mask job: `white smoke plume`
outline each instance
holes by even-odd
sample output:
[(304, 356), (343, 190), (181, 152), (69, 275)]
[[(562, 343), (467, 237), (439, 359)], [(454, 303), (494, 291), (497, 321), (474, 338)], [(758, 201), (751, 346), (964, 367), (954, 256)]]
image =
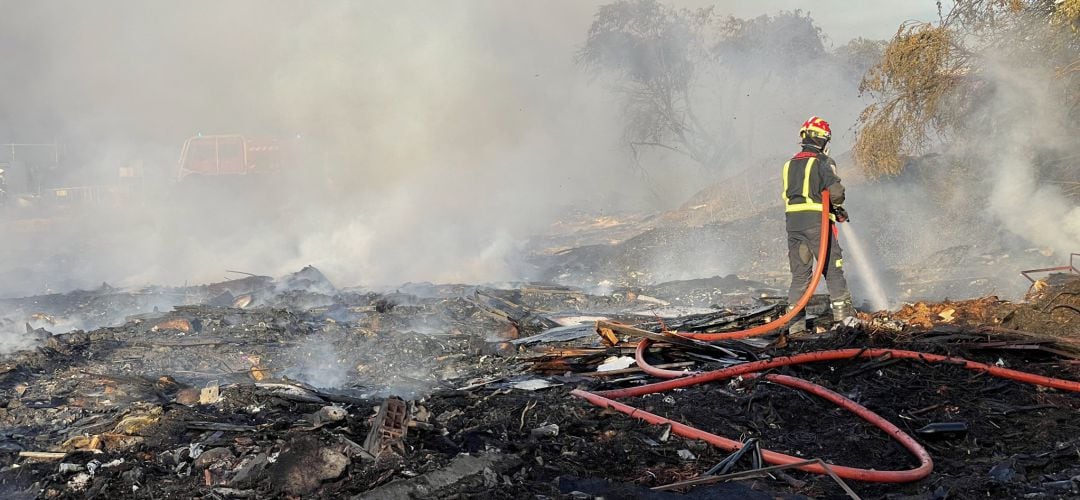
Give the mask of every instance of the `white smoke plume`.
[(990, 56), (991, 74), (998, 89), (992, 107), (995, 111), (992, 119), (1001, 124), (987, 155), (983, 159), (991, 173), (990, 209), (1010, 231), (1039, 246), (1049, 248), (1059, 254), (1080, 251), (1080, 206), (1064, 196), (1060, 188), (1053, 184), (1041, 183), (1034, 156), (1036, 146), (1053, 150), (1063, 157), (1071, 154), (1075, 147), (1075, 137), (1070, 137), (1064, 124), (1076, 117), (1065, 115), (1060, 94), (1054, 93), (1054, 86), (1046, 84), (1056, 80), (1049, 68), (1026, 68), (1019, 72), (1017, 61), (999, 61)]
[[(49, 172), (46, 187), (115, 184), (118, 167), (142, 163), (147, 176), (137, 188), (137, 202), (84, 209), (32, 225), (14, 221), (4, 226), (20, 233), (0, 250), (2, 296), (100, 285), (184, 284), (220, 280), (226, 268), (273, 275), (316, 263), (344, 284), (380, 284), (416, 280), (490, 280), (510, 278), (519, 242), (574, 204), (626, 205), (646, 198), (649, 188), (627, 173), (612, 150), (615, 114), (610, 102), (573, 66), (573, 51), (594, 6), (563, 2), (555, 13), (542, 6), (481, 2), (459, 4), (332, 1), (306, 5), (273, 1), (201, 2), (155, 5), (119, 1), (91, 6), (78, 2), (12, 5), (2, 24), (6, 113), (0, 121), (0, 140), (69, 143), (59, 172)], [(270, 187), (226, 178), (216, 190), (228, 203), (173, 184), (181, 142), (195, 134), (236, 133), (297, 143), (308, 153)], [(598, 186), (616, 186), (621, 195), (589, 195)]]
[[(768, 57), (749, 58), (705, 76), (695, 90), (703, 120), (733, 134), (716, 137), (736, 154), (708, 171), (659, 156), (645, 158), (650, 175), (640, 175), (627, 158), (617, 100), (605, 85), (590, 81), (573, 59), (601, 2), (375, 2), (199, 1), (165, 5), (118, 1), (89, 3), (70, 1), (10, 4), (0, 22), (0, 80), (5, 88), (0, 141), (61, 143), (64, 161), (46, 180), (51, 187), (116, 184), (118, 167), (142, 164), (145, 174), (134, 200), (76, 209), (54, 218), (2, 222), (6, 242), (0, 249), (0, 297), (100, 286), (199, 283), (223, 279), (226, 268), (276, 276), (313, 263), (343, 286), (393, 284), (411, 280), (479, 282), (527, 278), (521, 264), (526, 238), (572, 208), (652, 211), (680, 206), (694, 191), (741, 170), (792, 154), (796, 126), (813, 113), (833, 122), (837, 157), (853, 142), (855, 117), (863, 105), (854, 79), (826, 59), (783, 66)], [(199, 132), (281, 138), (308, 151), (272, 185), (224, 181), (213, 197), (174, 184), (182, 140)], [(993, 162), (992, 200), (984, 225), (1002, 224), (1028, 244), (1067, 251), (1077, 242), (1077, 211), (1049, 187), (1035, 182), (1023, 149), (1003, 144)], [(925, 220), (948, 220), (950, 207), (907, 206), (897, 216), (854, 190), (850, 204), (857, 222), (883, 220), (892, 226), (866, 228), (873, 248), (902, 255), (881, 260), (890, 266), (911, 262), (959, 241), (923, 234)], [(914, 2), (894, 10), (828, 0), (810, 10), (830, 52), (857, 36), (885, 39), (905, 19), (935, 17), (935, 4)], [(691, 8), (714, 5), (718, 13), (747, 18), (801, 7), (797, 1), (753, 3), (686, 1), (669, 4)], [(701, 242), (704, 275), (743, 271), (731, 266), (731, 253), (757, 254), (737, 242)], [(694, 278), (684, 267), (653, 270), (658, 277)], [(1038, 90), (1018, 81), (1001, 93), (1037, 96)], [(1032, 135), (1017, 129), (1001, 137), (1021, 146)], [(796, 92), (791, 81), (814, 80), (815, 92)], [(787, 267), (782, 255), (769, 256), (779, 272)]]

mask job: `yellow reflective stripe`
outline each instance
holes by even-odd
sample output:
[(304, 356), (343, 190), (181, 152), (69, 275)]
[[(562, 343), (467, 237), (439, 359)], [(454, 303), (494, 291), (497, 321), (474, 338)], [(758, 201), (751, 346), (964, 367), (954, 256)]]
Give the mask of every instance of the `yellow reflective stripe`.
[[(788, 205), (785, 212), (803, 212), (812, 211), (821, 212), (823, 209), (823, 204), (811, 202), (809, 203), (804, 203)], [(830, 214), (830, 219), (836, 222), (836, 218), (834, 214)]]
[(783, 186), (782, 197), (787, 205), (789, 199), (787, 193), (789, 185), (788, 179), (790, 160), (784, 164), (782, 175), (783, 179)]
[(806, 164), (804, 172), (804, 177), (803, 181), (802, 194), (804, 201), (809, 202), (811, 201), (810, 192), (810, 176), (816, 157), (811, 157)]
[(804, 203), (794, 204), (788, 205), (786, 211), (789, 212), (814, 211), (822, 212), (823, 205), (819, 203), (810, 202), (808, 203)]
[[(788, 194), (790, 161), (785, 163), (783, 169), (783, 191), (782, 196), (785, 202), (786, 212), (799, 212), (812, 211), (821, 212), (823, 209), (823, 204), (814, 202), (810, 196), (810, 180), (811, 170), (817, 157), (810, 157), (807, 162), (803, 174), (803, 184), (801, 192), (804, 202), (802, 203), (790, 204)], [(830, 214), (830, 219), (836, 221), (835, 215)]]

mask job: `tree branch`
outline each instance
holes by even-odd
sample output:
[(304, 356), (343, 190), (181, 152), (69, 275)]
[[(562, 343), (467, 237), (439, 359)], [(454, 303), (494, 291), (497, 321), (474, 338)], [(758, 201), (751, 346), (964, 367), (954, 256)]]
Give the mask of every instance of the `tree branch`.
[(664, 149), (678, 153), (696, 161), (699, 160), (695, 156), (688, 152), (666, 144), (654, 142), (636, 141), (630, 141), (629, 144), (633, 150), (636, 159), (637, 151), (635, 146), (649, 146)]

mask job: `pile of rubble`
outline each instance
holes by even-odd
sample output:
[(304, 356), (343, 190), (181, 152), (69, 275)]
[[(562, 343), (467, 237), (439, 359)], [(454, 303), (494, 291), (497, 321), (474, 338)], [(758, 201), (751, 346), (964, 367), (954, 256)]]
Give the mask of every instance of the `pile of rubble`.
[[(728, 453), (572, 398), (570, 390), (629, 387), (651, 380), (632, 361), (636, 338), (596, 329), (596, 321), (628, 323), (645, 332), (726, 330), (767, 322), (784, 311), (777, 289), (731, 277), (615, 289), (601, 295), (547, 283), (497, 287), (413, 284), (379, 292), (336, 288), (313, 267), (279, 279), (255, 276), (202, 287), (124, 291), (112, 289), (6, 301), (7, 325), (24, 326), (41, 345), (0, 357), (0, 495), (6, 498), (99, 498), (103, 497), (268, 498), (286, 497), (423, 498), (763, 498), (842, 495), (931, 497), (1016, 496), (1064, 497), (1080, 493), (1078, 395), (976, 375), (950, 364), (921, 365), (894, 359), (794, 366), (779, 370), (818, 383), (857, 401), (917, 436), (932, 453), (937, 466), (928, 480), (907, 484), (848, 483), (795, 471), (761, 471), (762, 463), (728, 458)], [(843, 347), (896, 347), (954, 355), (1061, 378), (1080, 379), (1080, 338), (1058, 333), (1075, 325), (1059, 306), (1080, 280), (1049, 283), (1030, 303), (1012, 304), (994, 299), (911, 305), (897, 312), (864, 316), (869, 328), (784, 344), (775, 336), (705, 346), (663, 339), (646, 354), (655, 367), (705, 370), (802, 351)], [(640, 398), (635, 404), (647, 411), (737, 439), (754, 439), (768, 448), (834, 463), (889, 469), (910, 467), (913, 459), (888, 436), (824, 402), (761, 380), (735, 380)], [(669, 491), (652, 490), (699, 477), (723, 461), (740, 479)], [(72, 317), (114, 316), (125, 313), (115, 325), (61, 333), (50, 330)], [(1059, 330), (1025, 332), (1028, 311)], [(963, 424), (949, 433), (917, 432), (941, 423)], [(825, 298), (814, 298), (810, 314), (824, 311)], [(169, 296), (175, 307), (160, 307)]]

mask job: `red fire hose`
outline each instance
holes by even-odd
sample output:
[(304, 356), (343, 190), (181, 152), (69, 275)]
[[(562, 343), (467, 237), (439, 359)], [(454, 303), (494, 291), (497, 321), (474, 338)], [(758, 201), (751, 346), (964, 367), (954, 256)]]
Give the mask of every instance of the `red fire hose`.
[[(890, 349), (844, 349), (806, 353), (737, 365), (722, 369), (637, 387), (594, 393), (577, 389), (570, 393), (601, 407), (609, 407), (653, 424), (669, 423), (677, 434), (690, 439), (700, 439), (727, 451), (741, 449), (742, 443), (713, 434), (661, 417), (613, 400), (615, 398), (638, 396), (739, 376), (750, 378), (759, 376), (757, 372), (779, 367), (812, 362), (859, 358), (872, 358), (887, 355), (897, 358), (916, 359), (931, 363), (949, 363), (1002, 378), (1080, 393), (1080, 382), (1042, 376), (959, 358), (912, 351)], [(931, 457), (918, 442), (882, 417), (849, 399), (819, 385), (797, 378), (768, 373), (764, 378), (772, 382), (802, 390), (821, 397), (850, 411), (884, 431), (908, 450), (919, 460), (920, 465), (914, 469), (899, 471), (883, 471), (843, 466), (829, 466), (839, 477), (860, 481), (893, 483), (917, 481), (929, 475), (933, 467)], [(651, 375), (668, 378), (686, 373), (658, 369), (647, 364), (642, 357), (643, 349), (639, 343), (637, 360), (642, 369)], [(785, 465), (805, 459), (767, 450), (762, 450), (762, 457), (772, 465)], [(812, 464), (798, 468), (807, 472), (826, 474), (822, 467)]]
[[(842, 478), (872, 482), (907, 482), (919, 480), (930, 474), (933, 464), (928, 452), (916, 441), (897, 427), (861, 405), (825, 388), (801, 379), (780, 375), (771, 374), (763, 376), (767, 380), (809, 392), (832, 402), (882, 429), (918, 458), (920, 465), (914, 469), (898, 471), (883, 471), (835, 465), (829, 465), (833, 472)], [(727, 451), (734, 451), (742, 447), (743, 443), (710, 433), (618, 402), (598, 394), (575, 389), (571, 394), (584, 398), (596, 406), (615, 409), (626, 414), (653, 424), (671, 424), (672, 431), (685, 438), (702, 440)], [(785, 465), (806, 460), (798, 457), (763, 449), (762, 458), (770, 464)], [(797, 468), (807, 472), (826, 474), (825, 469), (816, 463)]]
[(709, 341), (738, 339), (762, 335), (775, 331), (786, 326), (788, 322), (801, 312), (809, 302), (820, 281), (824, 268), (829, 248), (831, 223), (829, 215), (830, 205), (830, 192), (826, 189), (821, 192), (822, 207), (820, 239), (816, 262), (810, 283), (800, 298), (788, 312), (775, 320), (755, 327), (739, 331), (716, 333), (704, 333), (672, 332), (678, 335), (698, 340)]
[[(729, 340), (764, 335), (784, 327), (792, 319), (804, 309), (809, 302), (820, 281), (827, 260), (826, 256), (829, 250), (831, 221), (829, 217), (830, 201), (829, 189), (824, 189), (821, 194), (822, 206), (821, 227), (818, 254), (811, 280), (807, 288), (791, 310), (775, 320), (758, 326), (733, 332), (711, 333), (669, 332), (672, 334), (703, 341)], [(644, 361), (643, 356), (647, 349), (653, 342), (648, 339), (642, 339), (639, 343), (635, 353), (637, 363), (646, 373), (663, 378), (673, 378), (687, 375), (689, 372), (665, 370), (651, 367)]]
[[(1080, 382), (1052, 378), (948, 356), (894, 349), (845, 349), (805, 353), (746, 363), (704, 373), (675, 371), (656, 368), (646, 362), (644, 355), (652, 341), (644, 338), (638, 345), (635, 356), (638, 365), (648, 374), (670, 380), (637, 387), (594, 393), (577, 389), (570, 393), (601, 407), (609, 407), (653, 424), (671, 424), (673, 432), (686, 438), (703, 440), (724, 450), (733, 451), (742, 447), (742, 443), (691, 427), (613, 400), (617, 398), (645, 395), (740, 376), (755, 378), (758, 372), (778, 367), (812, 362), (859, 358), (872, 358), (887, 355), (897, 358), (916, 359), (931, 363), (951, 363), (1002, 378), (1080, 393)], [(917, 458), (921, 464), (914, 469), (898, 471), (883, 471), (834, 465), (829, 468), (840, 477), (858, 481), (893, 483), (917, 481), (928, 476), (932, 471), (933, 463), (928, 453), (918, 442), (882, 417), (849, 399), (819, 385), (797, 378), (774, 374), (763, 375), (766, 380), (814, 394), (852, 412), (890, 435)], [(783, 327), (805, 308), (818, 284), (824, 268), (829, 241), (829, 195), (826, 189), (822, 194), (822, 229), (818, 257), (810, 284), (796, 305), (783, 316), (769, 323), (740, 331), (719, 333), (675, 333), (681, 336), (707, 341), (743, 338), (766, 334)], [(762, 449), (763, 460), (775, 465), (788, 465), (805, 459)], [(797, 467), (804, 471), (822, 474), (828, 473), (819, 464)]]
[[(931, 363), (948, 363), (957, 365), (970, 370), (983, 372), (990, 375), (1036, 385), (1080, 393), (1080, 382), (1048, 377), (968, 360), (961, 358), (913, 351), (893, 349), (839, 349), (804, 353), (745, 363), (681, 378), (629, 388), (602, 392), (598, 394), (613, 398), (619, 398), (637, 396), (720, 380), (779, 367), (814, 362), (839, 360), (857, 358), (873, 358), (888, 355), (894, 358), (913, 359)], [(662, 377), (671, 378), (642, 363), (641, 367), (648, 373)], [(673, 373), (683, 375), (682, 371)]]

